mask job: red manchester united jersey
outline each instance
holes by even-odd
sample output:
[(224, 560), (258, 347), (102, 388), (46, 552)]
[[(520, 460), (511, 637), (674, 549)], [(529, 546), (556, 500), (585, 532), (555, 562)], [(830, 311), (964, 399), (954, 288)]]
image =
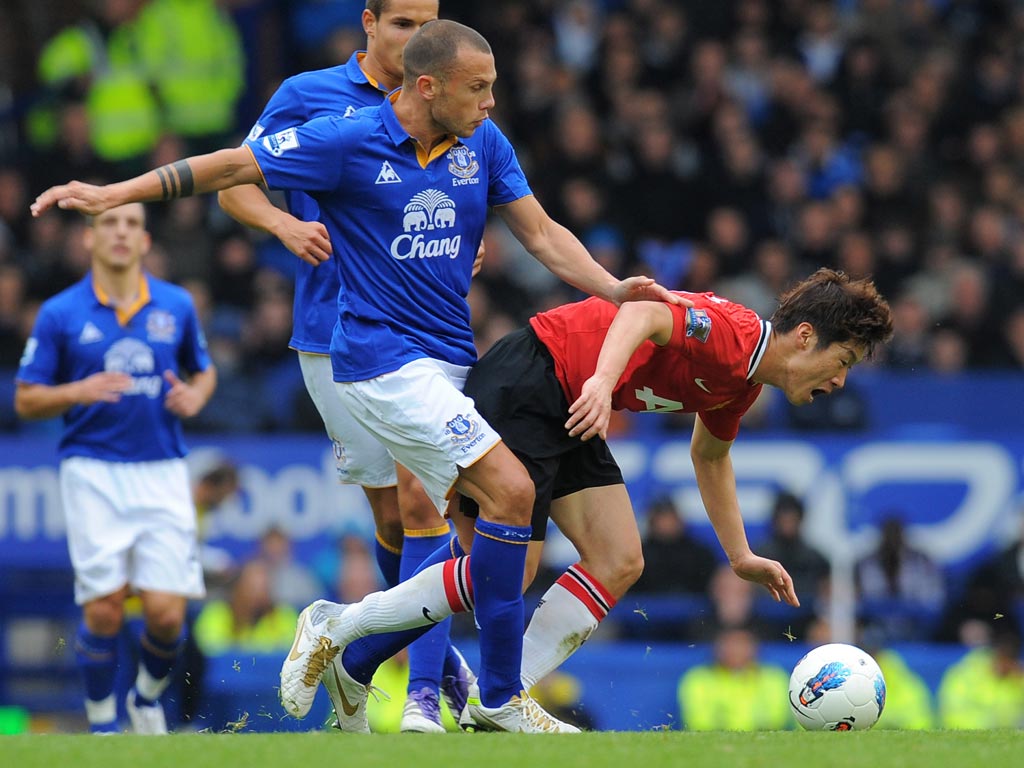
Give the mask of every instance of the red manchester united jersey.
[[(662, 347), (645, 340), (633, 354), (612, 395), (612, 408), (640, 412), (696, 412), (713, 436), (729, 441), (737, 436), (740, 418), (757, 398), (762, 386), (749, 380), (769, 343), (770, 324), (751, 310), (710, 293), (683, 294), (695, 303), (693, 309), (668, 304), (675, 321), (670, 341)], [(571, 404), (579, 397), (583, 383), (593, 375), (604, 338), (617, 310), (614, 305), (601, 299), (592, 298), (535, 315), (529, 322), (554, 359), (556, 374)]]

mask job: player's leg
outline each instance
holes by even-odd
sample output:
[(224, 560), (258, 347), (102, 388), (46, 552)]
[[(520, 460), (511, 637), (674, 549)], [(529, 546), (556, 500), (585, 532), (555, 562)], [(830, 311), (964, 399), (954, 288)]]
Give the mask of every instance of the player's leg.
[(127, 709), (136, 733), (155, 735), (167, 732), (166, 720), (159, 698), (171, 681), (171, 670), (181, 657), (185, 646), (183, 630), (188, 598), (204, 598), (205, 590), (198, 554), (198, 532), (185, 461), (178, 459), (124, 465), (118, 469), (123, 486), (139, 490), (125, 502), (141, 521), (132, 552), (128, 584), (140, 594), (144, 622), (138, 639), (139, 663), (136, 678), (127, 700)]
[(118, 636), (124, 621), (124, 602), (127, 595), (128, 573), (128, 554), (135, 533), (130, 524), (125, 523), (117, 507), (119, 496), (117, 484), (110, 476), (110, 463), (82, 457), (73, 457), (60, 462), (59, 477), (62, 505), (66, 524), (68, 548), (75, 575), (75, 602), (82, 607), (82, 622), (76, 633), (75, 656), (85, 687), (85, 709), (91, 731), (99, 733), (119, 733), (114, 685), (118, 659)]
[(642, 572), (643, 562), (640, 536), (631, 504), (624, 485), (618, 484), (585, 489), (552, 502), (551, 517), (581, 555), (580, 561), (572, 566), (548, 589), (534, 613), (524, 638), (522, 677), (524, 686), (531, 686), (555, 669), (580, 647)]
[[(361, 683), (368, 683), (378, 665), (432, 626), (455, 612), (477, 609), (480, 623), (478, 601), (474, 594), (473, 583), (480, 577), (471, 572), (472, 558), (459, 557), (432, 564), (392, 589), (372, 594), (345, 609), (325, 601), (314, 602), (309, 618), (314, 626), (321, 627), (331, 645), (344, 646), (340, 662), (349, 675)], [(488, 492), (471, 483), (462, 484), (465, 489), (483, 496), (489, 492), (511, 503), (516, 493), (532, 493), (532, 484), (523, 484), (517, 489), (511, 485), (503, 488), (496, 478), (504, 478), (505, 483), (523, 470), (509, 450), (499, 442), (477, 463), (484, 462), (469, 474), (483, 473)], [(491, 529), (504, 527), (518, 533), (520, 539), (512, 555), (525, 559), (526, 542), (531, 528), (477, 520), (473, 548), (479, 550), (481, 539), (501, 543), (508, 538), (507, 530), (493, 534)], [(522, 624), (521, 603), (521, 576), (516, 572), (516, 579), (504, 579), (513, 585), (520, 608), (518, 626)], [(510, 673), (518, 686), (518, 669)], [(458, 543), (454, 541), (448, 546), (454, 554)], [(446, 556), (444, 550), (434, 555)]]
[[(409, 678), (406, 701), (400, 728), (402, 732), (444, 732), (440, 710), (440, 691), (445, 660), (449, 650), (450, 620), (446, 618), (408, 647), (409, 665)], [(403, 529), (403, 545), (400, 574), (403, 580), (408, 579), (418, 570), (423, 562), (441, 548), (447, 548), (451, 538), (450, 527), (426, 493), (421, 482), (408, 470), (398, 464), (398, 497)], [(457, 720), (460, 712), (453, 713)]]
[(92, 733), (116, 733), (120, 731), (117, 720), (117, 704), (114, 691), (118, 657), (118, 636), (124, 621), (124, 603), (128, 591), (127, 585), (113, 593), (90, 600), (82, 605), (83, 619), (77, 631), (74, 648), (76, 661), (84, 682), (86, 715)]
[(329, 356), (299, 352), (298, 357), (305, 386), (323, 422), (335, 454), (337, 474), (341, 483), (361, 485), (373, 514), (376, 533), (375, 553), (378, 565), (387, 586), (394, 586), (400, 579), (401, 554), (403, 546), (402, 523), (394, 462), (383, 445), (354, 418), (336, 393), (331, 363)]
[(362, 489), (367, 499), (374, 520), (375, 536), (375, 558), (386, 586), (391, 587), (401, 581), (401, 560), (404, 542), (398, 491), (396, 486), (378, 487), (371, 487), (363, 485)]
[[(520, 523), (528, 522), (534, 493), (528, 475), (461, 391), (465, 369), (431, 360), (415, 360), (396, 372), (365, 381), (338, 384), (338, 392), (354, 416), (377, 436), (393, 456), (421, 479), (439, 510), (457, 482), (464, 493), (474, 494), (485, 513), (477, 523), (473, 550), (483, 554), (481, 570), (471, 574), (474, 558), (433, 566), (388, 592), (374, 594), (346, 610), (319, 601), (304, 612), (311, 626), (300, 625), (292, 651), (282, 667), (282, 701), (292, 714), (305, 715), (311, 702), (308, 683), (314, 684), (328, 666), (332, 666), (345, 687), (352, 678), (354, 661), (344, 647), (353, 639), (373, 633), (393, 631), (367, 640), (376, 642), (378, 652), (394, 653), (396, 643), (409, 643), (413, 638), (395, 631), (445, 617), (431, 614), (431, 608), (470, 603), (474, 577), (486, 585), (486, 608), (476, 614), (483, 635), (492, 637), (491, 645), (483, 639), (483, 665), (491, 665), (490, 695), (503, 686), (518, 689), (521, 642), (522, 614), (521, 584), (525, 551), (531, 528)], [(530, 732), (567, 729), (527, 696), (516, 693), (495, 709), (476, 702), (481, 717), (492, 717), (490, 727)], [(409, 591), (423, 588), (427, 577), (435, 579), (434, 584), (409, 600)], [(358, 695), (356, 686), (348, 686), (346, 691)], [(422, 609), (418, 619), (410, 609)]]
[[(366, 698), (366, 688), (379, 662), (423, 633), (422, 629), (393, 638), (379, 633), (429, 625), (450, 615), (451, 609), (438, 572), (436, 583), (432, 574), (405, 582), (386, 592), (372, 594), (348, 611), (346, 623), (334, 633), (327, 628), (341, 616), (339, 607), (321, 600), (304, 610), (297, 628), (295, 645), (282, 667), (281, 697), (284, 706), (293, 716), (304, 716), (312, 702), (315, 681), (326, 673), (337, 680), (337, 693), (358, 704), (343, 711), (354, 713), (341, 719), (343, 730), (368, 730), (363, 709), (357, 702)], [(498, 440), (496, 434), (484, 431), (470, 436), (477, 439), (464, 453), (465, 441), (445, 434), (446, 422), (438, 415), (454, 408), (470, 413), (473, 405), (461, 395), (442, 365), (430, 361), (416, 361), (395, 372), (366, 381), (335, 384), (335, 393), (342, 406), (394, 456), (425, 479), (426, 492), (438, 515), (457, 476), (455, 452), (472, 460)], [(349, 642), (374, 634), (355, 648), (347, 648)], [(456, 409), (448, 420), (459, 416)], [(421, 608), (432, 609), (425, 615)]]
[(143, 625), (138, 640), (139, 664), (134, 684), (128, 695), (126, 705), (135, 732), (150, 735), (167, 733), (165, 714), (158, 700), (171, 682), (171, 671), (182, 655), (185, 643), (183, 629), (187, 604), (186, 598), (178, 594), (144, 590), (140, 592), (143, 614)]
[[(399, 476), (391, 456), (375, 437), (353, 418), (334, 390), (333, 377), (329, 357), (300, 353), (299, 359), (307, 389), (320, 414), (333, 445), (338, 466), (339, 479), (343, 482), (360, 482), (374, 516), (376, 560), (388, 587), (394, 586), (414, 572), (423, 560), (450, 537), (448, 526), (413, 475), (406, 470)], [(409, 714), (403, 721), (403, 730), (442, 732), (440, 712), (437, 706), (448, 633), (447, 624), (429, 633), (410, 647)]]

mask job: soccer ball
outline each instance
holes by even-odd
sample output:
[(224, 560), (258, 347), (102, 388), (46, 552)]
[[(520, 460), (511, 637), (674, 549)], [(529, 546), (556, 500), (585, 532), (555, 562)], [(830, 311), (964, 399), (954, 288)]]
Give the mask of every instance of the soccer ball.
[(861, 649), (847, 644), (826, 644), (813, 649), (797, 662), (790, 678), (789, 691), (790, 704), (797, 722), (806, 730), (867, 730), (877, 722), (885, 705), (886, 687), (882, 672), (873, 658)]

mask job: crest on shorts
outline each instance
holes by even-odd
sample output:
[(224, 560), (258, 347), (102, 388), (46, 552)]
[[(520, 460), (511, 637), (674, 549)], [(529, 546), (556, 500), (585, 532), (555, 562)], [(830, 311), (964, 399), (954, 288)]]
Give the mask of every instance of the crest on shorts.
[(459, 414), (454, 418), (447, 422), (445, 426), (445, 435), (450, 437), (454, 443), (459, 444), (469, 442), (478, 433), (479, 426), (477, 422), (465, 415)]
[(692, 337), (704, 344), (707, 340), (711, 331), (712, 321), (706, 311), (702, 309), (688, 308), (686, 311), (686, 337)]

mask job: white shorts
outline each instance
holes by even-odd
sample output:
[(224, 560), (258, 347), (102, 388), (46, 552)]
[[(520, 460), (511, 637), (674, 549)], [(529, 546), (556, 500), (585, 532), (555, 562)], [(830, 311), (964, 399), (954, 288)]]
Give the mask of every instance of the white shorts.
[(397, 485), (395, 461), (384, 445), (354, 418), (338, 396), (334, 384), (332, 366), (329, 356), (299, 352), (298, 356), (306, 388), (324, 423), (327, 433), (333, 444), (338, 478), (343, 483), (372, 488), (383, 488)]
[(350, 413), (381, 441), (397, 461), (412, 471), (423, 483), (427, 493), (442, 515), (458, 475), (458, 467), (469, 467), (500, 442), (500, 436), (477, 412), (473, 400), (461, 393), (470, 367), (457, 366), (424, 357), (408, 363), (396, 371), (363, 381), (336, 383), (336, 390)]
[(115, 592), (127, 584), (136, 590), (156, 591), (198, 598), (206, 596), (199, 556), (196, 518), (186, 464), (183, 458), (143, 462), (113, 462), (83, 457), (71, 457), (60, 462), (59, 478), (70, 555), (75, 574), (75, 602), (80, 605)]

